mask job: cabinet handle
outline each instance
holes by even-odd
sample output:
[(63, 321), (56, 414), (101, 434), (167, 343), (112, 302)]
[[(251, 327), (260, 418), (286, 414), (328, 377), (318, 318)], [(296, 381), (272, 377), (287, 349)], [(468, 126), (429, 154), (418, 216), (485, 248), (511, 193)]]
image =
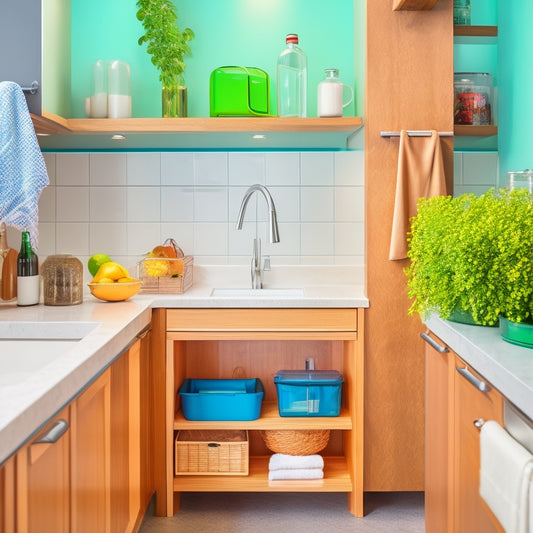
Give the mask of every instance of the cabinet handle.
[(469, 371), (467, 367), (463, 368), (456, 367), (457, 372), (463, 376), (463, 377), (480, 391), (483, 392), (487, 392), (491, 390), (490, 386), (485, 382), (479, 379)]
[(448, 353), (449, 349), (445, 346), (443, 346), (438, 343), (426, 333), (420, 333), (421, 338), (425, 341), (433, 348), (440, 353)]
[(39, 439), (35, 440), (33, 444), (38, 444), (47, 443), (52, 444), (58, 441), (61, 436), (65, 434), (69, 427), (68, 422), (63, 419), (59, 419), (50, 429), (46, 434)]
[(482, 429), (480, 428), (485, 424), (485, 420), (482, 418), (478, 418), (473, 421), (473, 425), (478, 429)]
[(28, 92), (33, 95), (37, 93), (39, 89), (39, 85), (38, 81), (33, 81), (31, 86), (29, 87), (21, 87), (22, 91), (24, 92)]

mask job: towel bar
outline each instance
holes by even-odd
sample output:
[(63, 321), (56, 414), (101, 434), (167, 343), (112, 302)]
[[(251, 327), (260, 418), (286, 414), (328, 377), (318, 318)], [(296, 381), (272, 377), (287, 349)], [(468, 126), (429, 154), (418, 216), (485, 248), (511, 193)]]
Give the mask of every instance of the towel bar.
[(30, 87), (21, 87), (22, 91), (24, 92), (28, 92), (31, 94), (35, 94), (38, 92), (39, 88), (39, 82), (37, 81), (33, 81)]
[(473, 424), (476, 428), (481, 429), (481, 427), (485, 424), (485, 420), (482, 418), (478, 418), (473, 421)]
[[(431, 130), (406, 130), (409, 137), (427, 137), (431, 136)], [(396, 131), (381, 131), (380, 133), (381, 137), (399, 137), (401, 132)], [(453, 137), (455, 133), (451, 132), (438, 132), (440, 137)]]

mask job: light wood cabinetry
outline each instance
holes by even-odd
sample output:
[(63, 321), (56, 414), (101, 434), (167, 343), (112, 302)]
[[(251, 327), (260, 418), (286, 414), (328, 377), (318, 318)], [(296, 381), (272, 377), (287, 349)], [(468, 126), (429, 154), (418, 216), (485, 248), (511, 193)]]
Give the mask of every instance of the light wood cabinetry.
[(111, 532), (111, 373), (109, 368), (93, 382), (75, 401), (72, 410), (72, 529), (78, 533), (91, 533), (96, 531), (106, 533)]
[(457, 533), (502, 533), (503, 529), (479, 495), (480, 439), (479, 425), (484, 420), (493, 420), (503, 425), (503, 397), (440, 340), (431, 334), (425, 334), (426, 348), (426, 488), (425, 508), (426, 530), (432, 533), (446, 533), (450, 531)]
[(0, 467), (0, 533), (10, 533), (15, 531), (15, 491), (16, 487), (15, 478), (15, 464), (16, 460), (13, 456)]
[(16, 521), (18, 533), (68, 533), (70, 529), (70, 419), (70, 408), (66, 407), (62, 412), (43, 428), (30, 443), (24, 446), (16, 455)]
[[(167, 334), (157, 342), (166, 345), (164, 360), (159, 355), (158, 383), (164, 385), (156, 404), (157, 427), (155, 456), (156, 460), (157, 514), (172, 516), (179, 508), (179, 492), (192, 491), (212, 491), (347, 492), (349, 511), (358, 516), (363, 516), (363, 342), (362, 333), (364, 312), (357, 309), (229, 309), (223, 310), (196, 309), (154, 310), (154, 331), (156, 322)], [(195, 422), (186, 420), (181, 412), (178, 389), (185, 378), (232, 378), (236, 370), (247, 377), (261, 379), (266, 391), (259, 420), (241, 422)], [(174, 439), (179, 429), (247, 429), (250, 436), (250, 472), (248, 476), (174, 476), (173, 461)], [(339, 417), (310, 417), (292, 418), (280, 417), (277, 408), (277, 398), (273, 377), (279, 369), (303, 368), (307, 357), (314, 357), (316, 368), (341, 370), (344, 378), (341, 413)], [(259, 429), (331, 429), (333, 434), (325, 451), (325, 478), (319, 482), (293, 481), (268, 483), (268, 460), (271, 453), (265, 448)]]

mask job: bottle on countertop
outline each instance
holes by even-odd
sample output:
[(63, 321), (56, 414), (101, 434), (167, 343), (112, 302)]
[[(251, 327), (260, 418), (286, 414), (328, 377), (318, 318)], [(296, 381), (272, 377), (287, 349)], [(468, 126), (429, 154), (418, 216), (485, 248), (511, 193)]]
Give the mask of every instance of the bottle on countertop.
[(279, 56), (277, 67), (277, 87), (278, 115), (281, 117), (307, 117), (307, 59), (305, 53), (298, 45), (299, 39), (297, 34), (288, 34), (286, 38), (286, 47)]
[(22, 306), (28, 306), (38, 304), (40, 297), (40, 281), (38, 261), (38, 257), (32, 248), (29, 231), (23, 231), (22, 234), (21, 248), (17, 258), (17, 305)]

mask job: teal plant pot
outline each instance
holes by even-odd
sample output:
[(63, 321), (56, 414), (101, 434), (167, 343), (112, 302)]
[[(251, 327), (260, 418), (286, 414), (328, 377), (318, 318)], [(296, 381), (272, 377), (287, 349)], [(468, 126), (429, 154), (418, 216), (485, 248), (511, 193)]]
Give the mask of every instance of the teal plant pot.
[(533, 349), (533, 324), (511, 322), (507, 319), (503, 317), (500, 317), (500, 333), (502, 338), (509, 343), (532, 349)]
[[(469, 311), (461, 310), (463, 309), (455, 308), (451, 313), (448, 319), (449, 321), (463, 324), (481, 326), (481, 324), (477, 323), (474, 319)], [(496, 327), (499, 325), (497, 324), (487, 327)]]

